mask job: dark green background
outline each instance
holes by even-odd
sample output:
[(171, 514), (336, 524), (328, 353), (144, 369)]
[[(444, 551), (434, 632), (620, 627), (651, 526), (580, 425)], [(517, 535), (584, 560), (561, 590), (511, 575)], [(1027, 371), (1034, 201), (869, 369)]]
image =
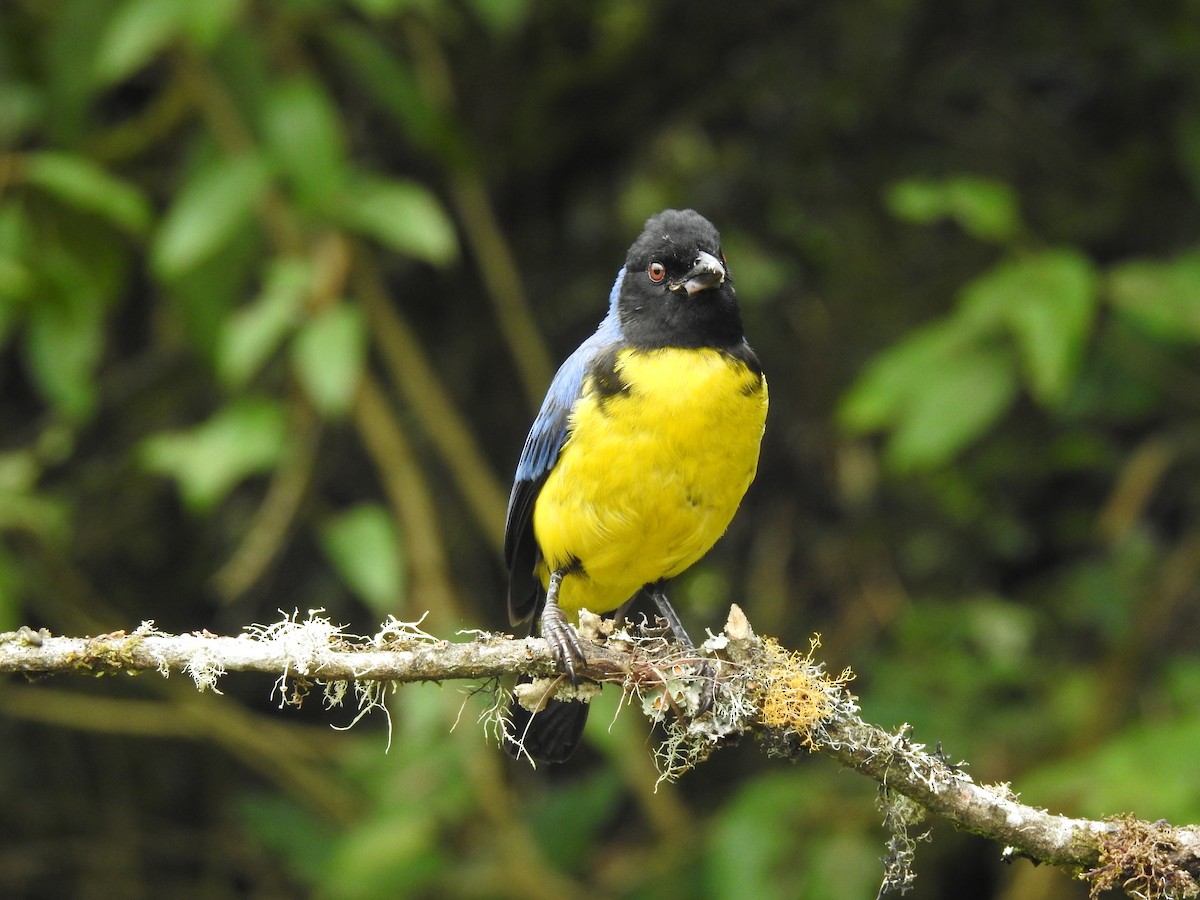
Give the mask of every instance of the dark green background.
[[(697, 207), (720, 227), (752, 340), (771, 382), (771, 408), (759, 475), (725, 540), (672, 590), (693, 635), (720, 628), (730, 601), (743, 605), (757, 629), (800, 649), (819, 631), (829, 668), (853, 667), (865, 717), (968, 762), (975, 779), (1010, 782), (1026, 801), (1069, 814), (1200, 820), (1200, 621), (1200, 203), (1200, 18), (1195, 3), (648, 2), (9, 0), (0, 9), (0, 630), (27, 624), (66, 634), (100, 633), (152, 619), (164, 630), (230, 632), (313, 608), (360, 634), (394, 614), (438, 633), (505, 626), (499, 542), (508, 483), (526, 430), (555, 365), (596, 325), (624, 251), (647, 216), (668, 205)], [(0, 683), (0, 895), (25, 897), (550, 896), (873, 898), (885, 849), (873, 784), (820, 757), (786, 768), (746, 742), (656, 793), (644, 723), (607, 696), (576, 762), (536, 775), (503, 757), (475, 722), (487, 703), (458, 685), (403, 688), (391, 698), (391, 752), (380, 713), (345, 733), (352, 710), (282, 710), (268, 678), (226, 677), (223, 696), (197, 695), (185, 680), (148, 677)], [(938, 824), (918, 852), (915, 898), (1082, 898), (1087, 889), (1053, 868), (1001, 864), (1000, 848)]]

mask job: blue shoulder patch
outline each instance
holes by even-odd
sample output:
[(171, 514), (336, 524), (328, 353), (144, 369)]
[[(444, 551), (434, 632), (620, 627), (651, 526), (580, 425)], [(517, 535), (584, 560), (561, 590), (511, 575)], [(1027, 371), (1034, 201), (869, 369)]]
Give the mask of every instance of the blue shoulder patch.
[(555, 465), (567, 436), (570, 414), (580, 395), (584, 378), (594, 358), (623, 339), (617, 308), (620, 289), (625, 273), (622, 267), (610, 292), (608, 313), (593, 334), (580, 345), (562, 364), (555, 376), (525, 442), (517, 467), (506, 516), (505, 557), (510, 570), (509, 593), (509, 610), (512, 623), (517, 624), (532, 617), (538, 609), (541, 586), (534, 574), (539, 555), (532, 531), (532, 516), (534, 504), (545, 478)]
[(622, 336), (617, 310), (617, 299), (625, 271), (622, 267), (610, 293), (609, 311), (594, 333), (587, 339), (563, 362), (555, 376), (527, 437), (516, 471), (516, 481), (533, 481), (544, 475), (553, 467), (566, 436), (569, 414), (580, 394), (584, 377), (592, 361), (600, 352), (621, 340)]

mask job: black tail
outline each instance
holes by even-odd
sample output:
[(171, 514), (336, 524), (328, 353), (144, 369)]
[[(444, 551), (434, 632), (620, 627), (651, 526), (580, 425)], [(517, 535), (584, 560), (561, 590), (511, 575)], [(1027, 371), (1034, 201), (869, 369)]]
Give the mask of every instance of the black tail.
[[(576, 701), (550, 700), (539, 713), (531, 713), (514, 700), (509, 709), (510, 724), (505, 732), (504, 749), (516, 759), (527, 755), (537, 763), (563, 763), (572, 755), (581, 740), (589, 709), (589, 704)], [(531, 680), (523, 676), (517, 683), (527, 683)]]

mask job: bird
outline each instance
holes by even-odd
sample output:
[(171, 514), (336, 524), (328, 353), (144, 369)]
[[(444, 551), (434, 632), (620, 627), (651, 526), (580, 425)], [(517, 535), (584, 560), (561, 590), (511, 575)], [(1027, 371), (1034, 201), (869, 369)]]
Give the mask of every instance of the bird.
[[(558, 665), (574, 681), (585, 654), (571, 623), (583, 609), (600, 615), (621, 611), (642, 594), (652, 599), (678, 641), (695, 648), (666, 597), (664, 583), (698, 562), (724, 533), (755, 476), (768, 407), (767, 383), (758, 358), (746, 339), (732, 279), (717, 229), (697, 211), (668, 209), (650, 217), (629, 250), (610, 292), (608, 311), (597, 328), (559, 367), (522, 448), (507, 508), (504, 553), (508, 568), (508, 613), (512, 626), (525, 625), (545, 638)], [(510, 755), (536, 762), (566, 762), (581, 740), (589, 706), (584, 701), (551, 699), (536, 713), (512, 701), (502, 743)]]

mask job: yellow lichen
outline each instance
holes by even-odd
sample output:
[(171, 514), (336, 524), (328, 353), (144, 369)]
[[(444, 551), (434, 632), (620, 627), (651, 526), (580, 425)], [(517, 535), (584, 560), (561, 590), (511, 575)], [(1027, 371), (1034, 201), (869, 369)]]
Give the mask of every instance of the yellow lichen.
[(770, 637), (763, 640), (764, 652), (761, 664), (757, 668), (759, 720), (769, 728), (780, 729), (800, 735), (806, 743), (811, 743), (812, 728), (832, 713), (845, 685), (853, 676), (849, 669), (834, 677), (829, 676), (813, 659), (813, 653), (819, 646), (819, 637), (814, 636), (808, 653), (788, 651)]

